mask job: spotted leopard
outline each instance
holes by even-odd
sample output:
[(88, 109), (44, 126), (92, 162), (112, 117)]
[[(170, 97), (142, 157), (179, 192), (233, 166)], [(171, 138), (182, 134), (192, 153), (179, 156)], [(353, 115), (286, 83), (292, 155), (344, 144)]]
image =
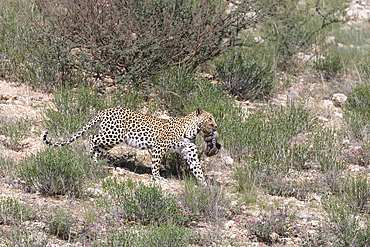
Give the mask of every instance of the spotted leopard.
[(90, 151), (93, 159), (96, 160), (99, 155), (117, 145), (123, 142), (141, 149), (150, 149), (152, 158), (152, 174), (155, 180), (160, 178), (159, 171), (160, 162), (164, 154), (168, 152), (178, 152), (185, 158), (195, 176), (199, 181), (203, 182), (204, 176), (199, 162), (195, 140), (201, 130), (205, 136), (209, 136), (216, 132), (217, 125), (213, 116), (209, 113), (200, 108), (186, 116), (182, 118), (175, 118), (164, 119), (139, 113), (126, 108), (118, 107), (102, 110), (79, 131), (68, 140), (60, 143), (53, 143), (47, 139), (48, 131), (44, 131), (41, 136), (42, 141), (49, 146), (57, 147), (70, 144), (83, 135), (89, 129), (96, 124), (100, 123), (98, 134), (90, 136)]

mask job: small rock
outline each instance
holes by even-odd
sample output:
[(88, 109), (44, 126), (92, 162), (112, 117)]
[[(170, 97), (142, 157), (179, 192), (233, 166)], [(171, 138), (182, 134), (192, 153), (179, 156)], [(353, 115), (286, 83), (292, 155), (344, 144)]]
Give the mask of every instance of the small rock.
[(306, 208), (306, 204), (304, 202), (300, 201), (296, 201), (295, 204), (296, 206), (304, 208), (305, 206)]
[(350, 144), (350, 141), (347, 139), (346, 139), (342, 141), (342, 144)]
[(8, 138), (4, 135), (0, 135), (0, 142), (5, 142), (7, 139)]
[(230, 235), (231, 240), (232, 239), (235, 239), (237, 236), (238, 235), (234, 233)]
[(290, 104), (294, 104), (292, 105), (296, 104), (299, 98), (299, 94), (296, 90), (292, 89), (293, 90), (290, 90), (287, 96), (287, 102)]
[(93, 188), (87, 188), (87, 192), (94, 196), (99, 196), (104, 194), (104, 192), (102, 190)]
[(225, 164), (228, 165), (232, 165), (234, 161), (230, 156), (227, 156), (222, 159)]
[(256, 217), (260, 215), (260, 212), (257, 210), (255, 210), (251, 212), (251, 216), (252, 215)]
[(326, 45), (336, 44), (335, 43), (335, 37), (333, 36), (328, 36), (324, 43)]
[(14, 104), (19, 105), (23, 105), (23, 102), (19, 100), (14, 100)]
[(309, 141), (309, 137), (310, 133), (300, 133), (298, 134), (292, 138), (291, 142), (293, 143), (291, 144), (303, 144), (308, 142)]
[(274, 243), (278, 241), (279, 237), (280, 236), (276, 233), (274, 232), (270, 234), (270, 239), (271, 237), (272, 242), (274, 242)]
[(332, 97), (332, 101), (334, 105), (334, 106), (339, 107), (343, 107), (346, 100), (347, 100), (347, 96), (343, 94), (337, 93), (335, 95), (334, 93)]
[(339, 112), (335, 112), (334, 115), (335, 117), (339, 118), (343, 118), (343, 114)]
[(315, 193), (314, 195), (313, 193), (313, 199), (320, 202), (321, 201), (321, 197)]
[(235, 225), (235, 221), (231, 220), (225, 223), (225, 228), (231, 228)]
[(320, 116), (318, 118), (319, 121), (324, 122), (328, 122), (329, 120), (327, 118)]
[(321, 101), (321, 107), (324, 109), (333, 107), (334, 104), (333, 104), (332, 100), (325, 100)]
[(311, 225), (314, 226), (319, 226), (319, 221), (317, 221), (313, 220), (312, 222), (311, 220)]
[(295, 246), (295, 244), (292, 238), (286, 237), (288, 238), (281, 238), (280, 240), (283, 244), (285, 246)]

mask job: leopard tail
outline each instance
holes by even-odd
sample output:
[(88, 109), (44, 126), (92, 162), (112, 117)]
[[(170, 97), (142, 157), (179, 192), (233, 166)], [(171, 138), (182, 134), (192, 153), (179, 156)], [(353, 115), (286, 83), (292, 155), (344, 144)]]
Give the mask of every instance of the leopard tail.
[(52, 147), (58, 147), (68, 145), (70, 144), (79, 138), (87, 131), (97, 123), (100, 122), (101, 118), (100, 114), (99, 114), (92, 119), (80, 130), (68, 140), (63, 142), (55, 143), (50, 142), (52, 141), (47, 140), (48, 131), (46, 130), (42, 133), (40, 137), (41, 139), (44, 143), (45, 144)]

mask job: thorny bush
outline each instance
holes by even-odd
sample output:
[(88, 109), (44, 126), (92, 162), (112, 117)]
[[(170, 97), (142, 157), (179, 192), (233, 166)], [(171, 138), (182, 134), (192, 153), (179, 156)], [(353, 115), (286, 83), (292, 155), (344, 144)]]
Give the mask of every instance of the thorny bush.
[(121, 83), (134, 82), (141, 82), (143, 78), (171, 65), (187, 65), (194, 68), (198, 65), (216, 56), (234, 43), (239, 32), (259, 22), (264, 16), (269, 15), (271, 7), (276, 3), (263, 4), (255, 1), (247, 0), (233, 2), (231, 8), (228, 1), (216, 0), (170, 0), (147, 0), (143, 1), (129, 0), (66, 0), (51, 1), (47, 0), (36, 0), (36, 4), (49, 28), (41, 26), (41, 30), (47, 30), (47, 32), (41, 32), (40, 36), (46, 36), (53, 40), (59, 40), (65, 44), (62, 48), (65, 54), (73, 54), (73, 56), (60, 56), (62, 63), (84, 71), (97, 78), (104, 78), (108, 76)]

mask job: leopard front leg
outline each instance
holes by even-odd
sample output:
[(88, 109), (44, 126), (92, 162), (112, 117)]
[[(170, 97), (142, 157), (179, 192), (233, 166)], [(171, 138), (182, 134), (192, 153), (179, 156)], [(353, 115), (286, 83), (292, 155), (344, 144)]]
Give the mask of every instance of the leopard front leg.
[(185, 147), (181, 150), (181, 152), (182, 156), (186, 159), (194, 175), (201, 184), (205, 184), (204, 180), (204, 176), (198, 157), (196, 145), (194, 143), (190, 143)]

